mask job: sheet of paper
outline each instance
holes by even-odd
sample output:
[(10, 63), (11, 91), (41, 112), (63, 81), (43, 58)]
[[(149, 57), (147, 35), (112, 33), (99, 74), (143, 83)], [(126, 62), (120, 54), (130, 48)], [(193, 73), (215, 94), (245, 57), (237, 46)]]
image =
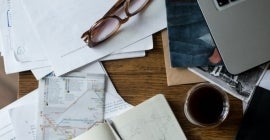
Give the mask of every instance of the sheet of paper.
[[(109, 56), (102, 58), (102, 61), (114, 60), (130, 58), (143, 57), (145, 56), (145, 51), (139, 51), (135, 52), (128, 52), (124, 53), (110, 54)], [(52, 67), (48, 66), (49, 67), (45, 67), (33, 69), (31, 70), (36, 79), (39, 80), (52, 72), (53, 72), (53, 71)]]
[(15, 140), (16, 135), (15, 134), (14, 128), (9, 115), (9, 110), (12, 108), (18, 107), (23, 105), (28, 104), (34, 101), (38, 100), (38, 92), (39, 91), (35, 90), (30, 93), (26, 95), (20, 99), (7, 106), (0, 110), (0, 120), (4, 120), (5, 121), (0, 121), (0, 139), (3, 140)]
[(101, 59), (101, 61), (105, 61), (114, 60), (124, 59), (125, 57), (125, 59), (129, 58), (144, 57), (145, 55), (145, 51), (138, 51), (136, 52), (128, 52), (124, 53), (110, 54), (110, 55), (106, 57)]
[[(107, 119), (108, 119), (121, 114), (126, 111), (132, 108), (133, 106), (124, 101), (118, 93), (114, 87), (112, 82), (109, 77), (107, 80), (106, 90), (105, 95), (106, 95), (105, 100), (105, 114), (104, 118)], [(91, 64), (76, 70), (76, 71), (81, 72), (88, 72), (100, 74), (104, 74), (108, 75), (106, 72), (106, 71), (102, 65), (101, 62), (97, 62), (92, 64)]]
[(7, 19), (4, 19), (6, 15), (5, 13), (6, 7), (5, 9), (6, 5), (6, 2), (3, 0), (1, 1), (0, 2), (0, 21), (1, 19), (0, 24), (0, 32), (1, 40), (0, 38), (1, 44), (0, 42), (1, 50), (1, 56), (3, 56), (4, 52), (4, 34), (3, 27), (6, 27), (6, 23), (4, 21)]
[[(0, 51), (2, 57), (3, 42), (3, 39), (1, 29), (0, 30)], [(0, 4), (1, 4), (1, 3), (0, 2)]]
[(39, 121), (37, 125), (41, 127), (37, 130), (37, 140), (53, 140), (70, 139), (75, 137), (86, 131), (92, 127), (95, 123), (104, 121), (104, 111), (105, 97), (104, 93), (105, 89), (105, 78), (104, 74), (73, 73), (68, 76), (63, 77), (59, 77), (49, 76), (39, 81)]
[(71, 140), (117, 140), (114, 136), (114, 135), (111, 130), (108, 124), (106, 123), (103, 123), (99, 124), (88, 131), (77, 137)]
[[(45, 54), (41, 47), (38, 47), (41, 41), (33, 27), (31, 20), (29, 16), (22, 6), (21, 1), (17, 0), (7, 0), (10, 2), (11, 8), (10, 7), (11, 15), (11, 19), (12, 23), (11, 28), (12, 37), (14, 37), (12, 46), (14, 51), (14, 55), (15, 55), (19, 62), (43, 61), (47, 61), (45, 55)], [(44, 62), (44, 66), (45, 64), (49, 65), (49, 63), (48, 62)]]
[(166, 27), (166, 23), (165, 0), (157, 0), (151, 1), (150, 5), (141, 13), (133, 17), (121, 27), (120, 31), (114, 37), (95, 48), (89, 48), (80, 38), (81, 34), (87, 30), (94, 23), (105, 14), (116, 1), (117, 0), (106, 0), (102, 1), (88, 0), (56, 0), (58, 1), (50, 0), (43, 1), (27, 0), (23, 0), (23, 3), (28, 12), (43, 42), (42, 44), (45, 49), (46, 45), (46, 52), (57, 76), (65, 73), (101, 58), (111, 53), (150, 35)]
[[(148, 50), (153, 49), (153, 44), (152, 35), (151, 35), (130, 45), (129, 46), (115, 52), (101, 59), (100, 61), (104, 61), (120, 59), (133, 58), (137, 57), (141, 57), (145, 56), (145, 50)], [(52, 67), (48, 66), (50, 67), (46, 67), (34, 69), (31, 70), (37, 80), (41, 79), (42, 78), (52, 72), (54, 72), (53, 71)]]
[(28, 70), (33, 69), (31, 68), (36, 68), (44, 66), (44, 62), (42, 61), (38, 61), (24, 62), (20, 61), (20, 60), (17, 54), (21, 53), (24, 51), (19, 49), (18, 50), (14, 49), (17, 47), (14, 47), (14, 40), (16, 40), (12, 30), (14, 21), (13, 20), (13, 11), (11, 7), (13, 6), (10, 0), (2, 0), (3, 4), (1, 5), (0, 6), (0, 27), (2, 32), (3, 42), (3, 52), (4, 59), (5, 71), (7, 74), (12, 73)]
[(13, 6), (16, 7), (16, 4), (11, 3), (11, 1), (7, 0), (3, 0), (3, 3), (0, 8), (1, 12), (0, 19), (0, 27), (2, 31), (4, 49), (3, 47), (4, 52), (4, 56), (5, 72), (9, 74), (9, 73), (13, 73), (33, 69), (31, 68), (36, 68), (44, 66), (44, 62), (42, 60), (36, 61), (20, 61), (19, 55), (16, 54), (21, 54), (26, 50), (22, 49), (16, 49), (21, 47), (15, 47), (16, 45), (14, 41), (16, 39), (13, 32), (13, 24), (16, 20), (13, 19), (13, 15), (14, 11), (12, 8)]
[(39, 80), (52, 72), (53, 72), (53, 70), (51, 66), (47, 66), (47, 67), (38, 68), (34, 69), (31, 69), (31, 71), (37, 80)]
[(136, 106), (132, 109), (128, 111), (123, 114), (113, 118), (112, 119), (113, 124), (121, 139), (126, 140), (186, 140), (185, 134), (183, 133), (182, 129), (178, 123), (164, 96), (160, 94), (153, 97)]
[(260, 82), (259, 86), (264, 88), (270, 90), (270, 70), (267, 70), (265, 74)]
[(36, 140), (36, 136), (37, 120), (37, 115), (38, 110), (37, 107), (38, 105), (37, 100), (35, 100), (29, 103), (28, 104), (13, 108), (9, 110), (10, 116), (14, 129), (16, 136), (16, 140)]
[(112, 53), (113, 54), (123, 53), (132, 52), (142, 51), (149, 50), (153, 49), (153, 36), (151, 35), (149, 36), (148, 36), (131, 44), (126, 47), (121, 49), (117, 51)]

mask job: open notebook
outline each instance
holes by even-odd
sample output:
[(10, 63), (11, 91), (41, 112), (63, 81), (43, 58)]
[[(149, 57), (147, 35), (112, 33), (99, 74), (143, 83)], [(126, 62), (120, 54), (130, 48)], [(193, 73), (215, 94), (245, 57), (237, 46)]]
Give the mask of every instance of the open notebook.
[(151, 98), (138, 105), (132, 109), (114, 118), (108, 122), (103, 123), (99, 124), (88, 131), (72, 140), (187, 140), (171, 109), (165, 98), (161, 93)]

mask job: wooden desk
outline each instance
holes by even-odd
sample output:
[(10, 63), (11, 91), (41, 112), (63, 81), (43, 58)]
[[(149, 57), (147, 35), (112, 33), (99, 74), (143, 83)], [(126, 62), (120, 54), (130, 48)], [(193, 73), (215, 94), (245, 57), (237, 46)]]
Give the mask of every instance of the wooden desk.
[[(154, 49), (147, 52), (147, 57), (121, 60), (103, 62), (104, 65), (115, 87), (120, 95), (128, 102), (134, 105), (136, 105), (158, 93), (164, 93), (170, 105), (182, 128), (188, 139), (193, 140), (233, 140), (236, 133), (240, 122), (242, 117), (242, 105), (241, 101), (229, 95), (231, 108), (230, 113), (226, 121), (216, 128), (208, 129), (196, 127), (188, 122), (184, 115), (183, 108), (184, 102), (188, 89), (191, 88), (192, 84), (188, 85), (183, 85), (168, 87), (167, 85), (163, 52), (162, 42), (161, 37), (161, 32), (154, 34)], [(34, 78), (31, 72), (23, 72), (19, 74), (19, 90), (18, 97), (22, 97), (24, 95), (37, 88), (37, 82)]]

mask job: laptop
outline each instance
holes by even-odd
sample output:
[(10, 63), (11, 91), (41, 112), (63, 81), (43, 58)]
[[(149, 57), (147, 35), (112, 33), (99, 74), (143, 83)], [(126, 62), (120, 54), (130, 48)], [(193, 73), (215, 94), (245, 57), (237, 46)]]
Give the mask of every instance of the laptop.
[(220, 53), (224, 63), (228, 71), (233, 74), (238, 74), (259, 65), (269, 61), (270, 59), (270, 0), (197, 0), (206, 21), (216, 45)]

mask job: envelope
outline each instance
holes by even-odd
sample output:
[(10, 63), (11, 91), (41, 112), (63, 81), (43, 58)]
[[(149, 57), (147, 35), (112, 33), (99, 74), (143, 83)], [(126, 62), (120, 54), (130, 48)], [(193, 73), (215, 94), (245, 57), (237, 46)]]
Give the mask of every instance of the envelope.
[(175, 68), (171, 67), (171, 62), (169, 53), (168, 36), (167, 29), (162, 31), (162, 38), (164, 54), (164, 58), (166, 71), (167, 81), (167, 85), (170, 86), (176, 85), (187, 84), (203, 82), (205, 82), (206, 81), (202, 78), (196, 75), (192, 72), (190, 71), (186, 68), (181, 67)]

